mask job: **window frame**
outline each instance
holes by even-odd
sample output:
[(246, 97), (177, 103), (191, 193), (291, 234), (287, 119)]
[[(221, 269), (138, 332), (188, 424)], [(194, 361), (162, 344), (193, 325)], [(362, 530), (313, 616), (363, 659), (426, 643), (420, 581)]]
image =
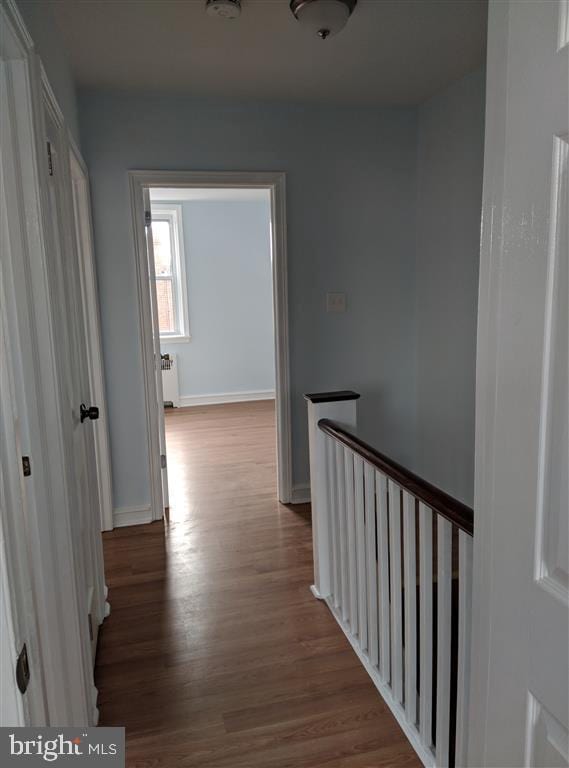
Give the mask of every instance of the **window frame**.
[(182, 217), (182, 206), (178, 204), (165, 204), (152, 202), (151, 206), (152, 218), (152, 223), (160, 221), (166, 221), (170, 228), (170, 238), (172, 249), (172, 268), (171, 277), (164, 277), (154, 276), (155, 284), (160, 280), (170, 280), (172, 284), (172, 292), (174, 315), (176, 330), (172, 332), (165, 332), (159, 331), (160, 340), (167, 343), (189, 342), (191, 338), (189, 323), (187, 277), (186, 279), (184, 240)]

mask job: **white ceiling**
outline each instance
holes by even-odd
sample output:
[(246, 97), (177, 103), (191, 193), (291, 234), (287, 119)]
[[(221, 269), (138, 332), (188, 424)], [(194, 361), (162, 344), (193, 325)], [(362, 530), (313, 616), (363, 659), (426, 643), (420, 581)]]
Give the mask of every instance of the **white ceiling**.
[(270, 191), (266, 189), (204, 188), (150, 188), (150, 198), (152, 202), (166, 201), (170, 202), (199, 201), (207, 201), (230, 202), (237, 201), (241, 202), (264, 201), (268, 201), (270, 197)]
[(166, 90), (200, 98), (226, 98), (340, 104), (413, 104), (421, 102), (482, 63), (484, 57), (487, 7), (486, 0), (360, 0), (346, 27), (338, 36), (322, 41), (306, 35), (289, 10), (289, 0), (242, 0), (242, 15), (236, 22), (209, 17), (205, 11), (205, 0), (43, 0), (51, 3), (69, 53), (79, 86), (127, 89)]

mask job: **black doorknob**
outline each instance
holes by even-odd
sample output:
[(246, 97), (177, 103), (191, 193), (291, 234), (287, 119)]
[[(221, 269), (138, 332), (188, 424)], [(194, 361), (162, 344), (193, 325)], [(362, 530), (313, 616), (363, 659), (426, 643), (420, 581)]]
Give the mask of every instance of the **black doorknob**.
[(87, 407), (83, 402), (80, 406), (80, 420), (82, 424), (87, 418), (91, 420), (97, 420), (99, 417), (99, 407), (93, 406)]

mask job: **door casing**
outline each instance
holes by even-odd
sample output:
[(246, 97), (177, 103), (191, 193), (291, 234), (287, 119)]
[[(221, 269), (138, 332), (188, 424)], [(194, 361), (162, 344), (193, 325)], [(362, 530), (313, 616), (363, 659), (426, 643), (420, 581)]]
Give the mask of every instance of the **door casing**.
[(273, 265), (272, 279), (275, 350), (276, 409), (277, 431), (277, 496), (282, 503), (291, 503), (292, 497), (291, 417), (288, 324), (288, 306), (285, 173), (281, 172), (159, 171), (136, 170), (128, 172), (129, 179), (137, 280), (140, 339), (143, 368), (147, 442), (149, 450), (148, 463), (153, 521), (161, 519), (163, 514), (159, 437), (158, 401), (156, 392), (151, 309), (145, 235), (144, 204), (144, 191), (149, 188), (213, 188), (266, 189), (270, 191)]

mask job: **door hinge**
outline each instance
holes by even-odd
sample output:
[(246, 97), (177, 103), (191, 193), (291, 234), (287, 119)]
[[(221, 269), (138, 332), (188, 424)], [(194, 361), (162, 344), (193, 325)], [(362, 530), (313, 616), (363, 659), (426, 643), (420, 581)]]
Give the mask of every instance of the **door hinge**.
[(147, 227), (151, 226), (152, 222), (152, 216), (151, 211), (145, 211), (145, 226)]
[(30, 678), (30, 671), (26, 645), (25, 642), (16, 662), (16, 679), (18, 688), (23, 695), (26, 692)]
[(164, 469), (166, 468), (167, 464), (167, 458), (165, 454), (161, 454), (160, 458), (161, 462), (161, 468)]
[(52, 153), (51, 143), (47, 140), (47, 152), (48, 166), (48, 170), (49, 176), (53, 176), (54, 175), (54, 171)]
[(30, 457), (28, 456), (22, 456), (22, 461), (23, 473), (24, 477), (28, 477), (31, 476), (31, 466)]

